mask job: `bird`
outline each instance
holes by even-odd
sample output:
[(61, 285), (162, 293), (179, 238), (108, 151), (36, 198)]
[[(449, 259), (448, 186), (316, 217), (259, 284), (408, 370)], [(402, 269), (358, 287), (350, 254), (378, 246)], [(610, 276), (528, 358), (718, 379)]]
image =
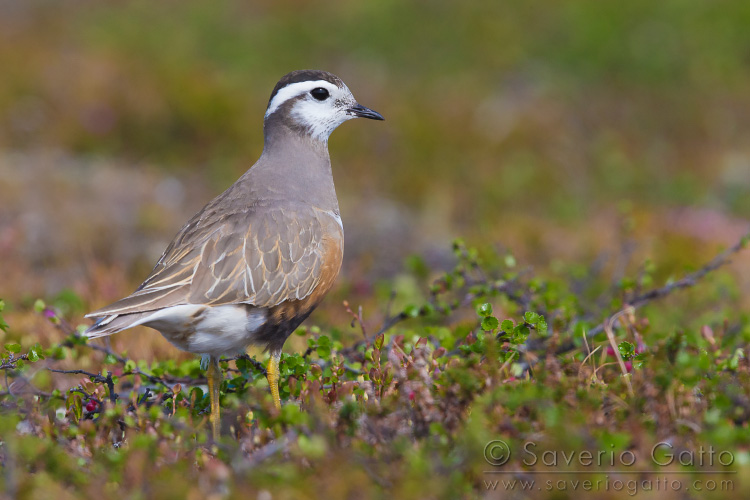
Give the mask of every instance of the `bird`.
[(142, 324), (156, 330), (178, 349), (202, 355), (201, 366), (206, 369), (210, 401), (210, 421), (214, 440), (220, 437), (219, 391), (221, 383), (220, 357), (242, 354), (255, 345), (270, 353), (266, 374), (275, 408), (282, 408), (279, 393), (279, 363), (283, 345), (292, 332), (310, 315), (331, 288), (340, 271), (343, 257), (344, 235), (328, 148), (328, 136), (341, 124), (356, 117), (384, 121), (383, 115), (358, 103), (345, 83), (337, 76), (322, 70), (297, 70), (282, 76), (272, 91), (263, 121), (264, 143), (260, 158), (234, 184), (207, 204), (182, 227), (160, 257), (153, 270), (133, 294), (85, 315), (97, 321), (83, 333), (88, 338), (101, 338)]

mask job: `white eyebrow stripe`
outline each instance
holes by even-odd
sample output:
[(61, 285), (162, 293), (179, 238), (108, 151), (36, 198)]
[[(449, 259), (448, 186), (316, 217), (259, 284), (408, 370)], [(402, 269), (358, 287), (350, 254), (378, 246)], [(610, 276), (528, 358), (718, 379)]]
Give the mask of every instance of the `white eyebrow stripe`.
[(309, 81), (293, 83), (286, 86), (279, 90), (270, 103), (265, 114), (266, 118), (278, 109), (282, 104), (288, 100), (319, 87), (325, 88), (332, 93), (339, 88), (335, 85), (325, 80), (318, 80), (316, 81)]

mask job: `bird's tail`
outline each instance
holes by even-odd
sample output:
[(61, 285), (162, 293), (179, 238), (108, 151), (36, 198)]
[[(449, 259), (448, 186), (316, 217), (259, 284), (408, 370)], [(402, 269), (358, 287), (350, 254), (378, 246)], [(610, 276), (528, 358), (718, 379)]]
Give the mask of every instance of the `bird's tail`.
[(119, 315), (116, 314), (99, 317), (96, 322), (82, 334), (89, 338), (98, 338), (111, 335), (123, 330), (139, 324), (139, 320), (145, 315), (141, 314), (131, 314)]

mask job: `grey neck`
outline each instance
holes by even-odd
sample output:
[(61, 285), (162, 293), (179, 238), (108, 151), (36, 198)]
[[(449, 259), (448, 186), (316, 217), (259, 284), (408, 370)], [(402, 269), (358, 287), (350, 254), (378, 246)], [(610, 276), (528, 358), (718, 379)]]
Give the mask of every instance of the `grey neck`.
[(327, 138), (323, 141), (315, 139), (304, 126), (298, 125), (292, 122), (288, 119), (283, 119), (281, 115), (277, 112), (268, 117), (264, 121), (264, 148), (263, 155), (270, 151), (277, 155), (279, 150), (284, 151), (296, 143), (303, 144), (307, 149), (309, 153), (313, 153), (326, 158), (330, 165), (329, 155), (327, 145)]
[(259, 197), (271, 201), (294, 201), (338, 213), (338, 203), (335, 191), (329, 154), (326, 142), (315, 140), (303, 131), (291, 128), (279, 120), (270, 120), (275, 117), (271, 115), (264, 124), (264, 134), (265, 138), (263, 152), (258, 162), (245, 174), (253, 187), (264, 186), (264, 193), (258, 193)]

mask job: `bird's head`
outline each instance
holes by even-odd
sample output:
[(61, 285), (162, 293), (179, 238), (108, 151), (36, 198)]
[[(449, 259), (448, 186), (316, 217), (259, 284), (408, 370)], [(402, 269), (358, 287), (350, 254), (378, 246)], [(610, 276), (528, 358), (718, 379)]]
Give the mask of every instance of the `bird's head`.
[(271, 95), (265, 115), (265, 127), (283, 125), (301, 134), (307, 135), (316, 140), (326, 142), (332, 131), (345, 121), (359, 117), (380, 120), (385, 120), (380, 114), (359, 104), (341, 79), (328, 72), (316, 70), (298, 70), (285, 75), (276, 85)]

